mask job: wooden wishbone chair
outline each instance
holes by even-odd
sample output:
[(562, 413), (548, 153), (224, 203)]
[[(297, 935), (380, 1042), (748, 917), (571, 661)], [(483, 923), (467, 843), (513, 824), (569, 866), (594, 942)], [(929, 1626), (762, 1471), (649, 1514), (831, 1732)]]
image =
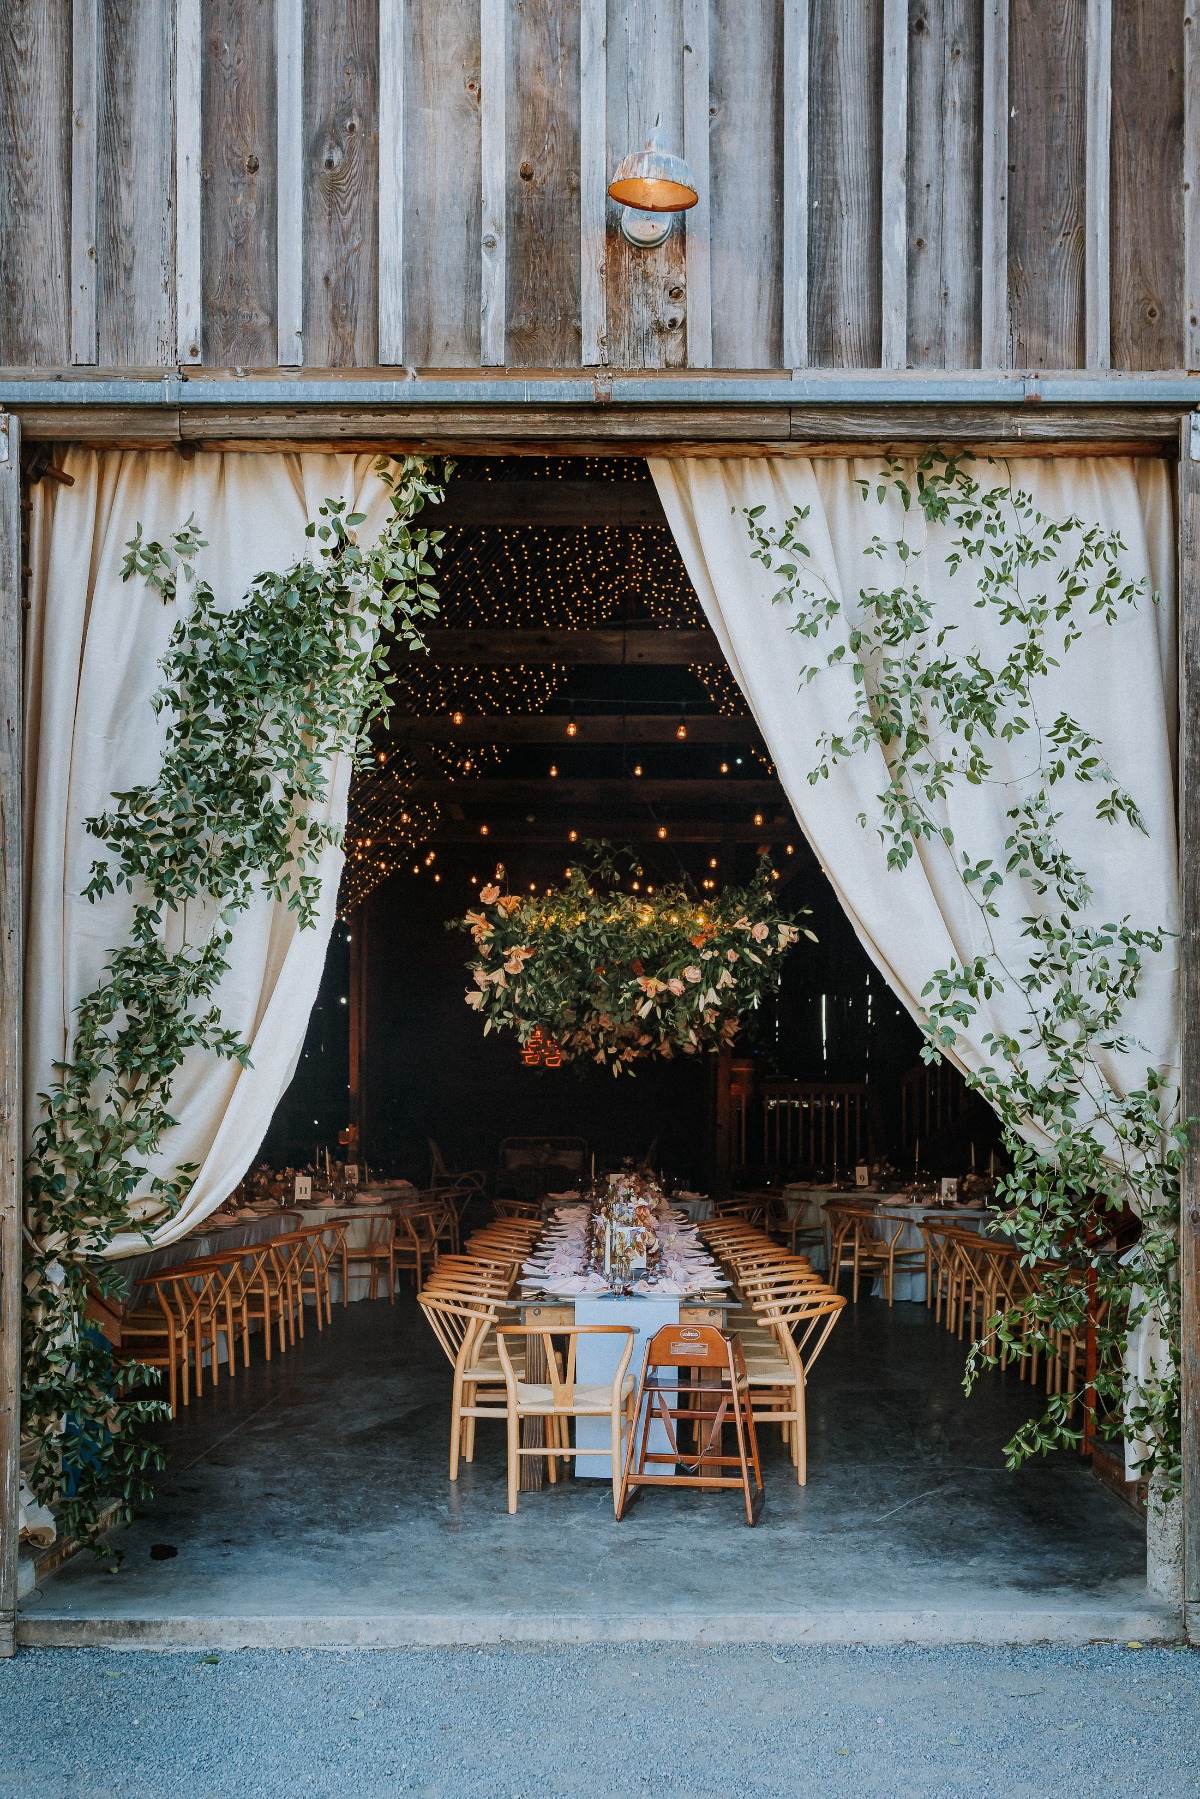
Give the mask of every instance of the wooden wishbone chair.
[(348, 1230), (341, 1243), (343, 1303), (350, 1304), (350, 1280), (356, 1270), (366, 1270), (369, 1280), (369, 1299), (378, 1299), (380, 1279), (386, 1268), (387, 1292), (391, 1304), (395, 1304), (396, 1244), (396, 1218), (392, 1212), (366, 1212), (347, 1221), (347, 1225), (362, 1223), (367, 1225), (366, 1242), (358, 1246), (348, 1242)]
[[(501, 1326), (496, 1328), (496, 1341), (506, 1389), (508, 1453), (508, 1512), (516, 1513), (521, 1456), (546, 1456), (551, 1484), (557, 1481), (557, 1460), (565, 1456), (611, 1454), (613, 1500), (616, 1511), (625, 1449), (624, 1433), (630, 1421), (634, 1383), (628, 1372), (635, 1335), (629, 1326), (607, 1325), (552, 1329), (540, 1326)], [(583, 1383), (575, 1380), (578, 1339), (602, 1336), (625, 1339), (611, 1382)], [(608, 1449), (572, 1447), (566, 1439), (570, 1419), (588, 1416), (610, 1418), (610, 1445)], [(519, 1377), (510, 1357), (510, 1348), (521, 1338), (527, 1351), (535, 1338), (541, 1340), (548, 1380), (532, 1382)], [(545, 1419), (545, 1444), (522, 1444), (519, 1424), (525, 1417)], [(565, 1359), (560, 1360), (554, 1341), (565, 1341)]]
[(136, 1287), (148, 1290), (140, 1296), (147, 1302), (122, 1314), (119, 1358), (166, 1371), (169, 1406), (172, 1418), (176, 1417), (180, 1397), (184, 1406), (189, 1404), (189, 1386), (187, 1316), (191, 1303), (191, 1288), (186, 1289), (188, 1297), (181, 1304), (170, 1279), (151, 1276), (136, 1281)]
[(500, 1318), (500, 1302), (475, 1293), (446, 1290), (436, 1294), (423, 1289), (417, 1300), (453, 1368), (450, 1444), (450, 1480), (457, 1481), (460, 1458), (470, 1463), (474, 1455), (475, 1425), (477, 1419), (506, 1420), (507, 1404), (503, 1374), (493, 1334)]

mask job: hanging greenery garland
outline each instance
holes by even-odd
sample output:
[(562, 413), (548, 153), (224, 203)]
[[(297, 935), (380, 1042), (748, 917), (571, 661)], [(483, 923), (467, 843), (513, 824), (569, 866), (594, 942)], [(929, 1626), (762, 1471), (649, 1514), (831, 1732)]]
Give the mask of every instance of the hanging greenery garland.
[[(422, 625), (438, 611), (432, 576), (442, 536), (419, 523), (423, 507), (442, 498), (442, 484), (422, 458), (408, 458), (376, 470), (390, 490), (387, 522), (369, 549), (356, 541), (364, 516), (329, 498), (306, 530), (312, 548), (289, 569), (258, 574), (239, 605), (228, 608), (196, 571), (206, 541), (192, 518), (163, 545), (138, 532), (128, 545), (122, 579), (141, 578), (181, 613), (171, 635), (153, 708), (166, 722), (163, 760), (152, 782), (114, 795), (112, 809), (85, 822), (99, 850), (84, 897), (91, 900), (124, 887), (137, 895), (126, 941), (112, 947), (98, 985), (76, 1006), (69, 1052), (45, 1093), (26, 1169), (22, 1422), (31, 1488), (39, 1502), (55, 1504), (62, 1533), (82, 1540), (94, 1534), (108, 1506), (126, 1521), (162, 1459), (144, 1429), (166, 1413), (163, 1401), (139, 1396), (158, 1372), (121, 1359), (87, 1322), (92, 1296), (117, 1297), (120, 1275), (102, 1253), (120, 1232), (148, 1232), (180, 1209), (197, 1171), (185, 1164), (151, 1177), (147, 1167), (172, 1125), (172, 1091), (186, 1059), (197, 1052), (248, 1062), (250, 1050), (221, 1020), (220, 989), (238, 916), (262, 892), (295, 910), (301, 928), (313, 926), (321, 887), (316, 862), (341, 833), (325, 818), (330, 764), (336, 754), (366, 755), (371, 727), (391, 706), (387, 635), (419, 650)], [(170, 947), (175, 922), (182, 923), (182, 943)]]
[(573, 868), (565, 885), (543, 897), (510, 895), (494, 883), (480, 889), (481, 908), (451, 926), (470, 931), (477, 949), (465, 1002), (484, 1018), (484, 1030), (514, 1028), (524, 1046), (538, 1030), (554, 1040), (564, 1060), (590, 1059), (618, 1074), (648, 1056), (692, 1055), (733, 1044), (742, 1018), (778, 989), (784, 954), (801, 934), (816, 942), (813, 931), (791, 924), (772, 898), (770, 864), (764, 857), (753, 883), (698, 902), (680, 884), (648, 894), (620, 892), (617, 865), (607, 846), (599, 845), (593, 866)]
[[(998, 1117), (1013, 1170), (999, 1185), (1004, 1229), (1031, 1275), (1028, 1291), (998, 1312), (970, 1353), (966, 1386), (1004, 1357), (1057, 1356), (1063, 1340), (1094, 1340), (1097, 1366), (1089, 1382), (1099, 1430), (1137, 1442), (1141, 1473), (1168, 1500), (1180, 1483), (1180, 1295), (1177, 1275), (1180, 1174), (1189, 1146), (1176, 1088), (1150, 1065), (1123, 1090), (1112, 1081), (1112, 1067), (1139, 1050), (1126, 1022), (1143, 980), (1170, 938), (1162, 924), (1097, 919), (1090, 874), (1068, 847), (1061, 782), (1090, 789), (1097, 818), (1119, 833), (1147, 831), (1136, 800), (1108, 767), (1101, 745), (1072, 715), (1048, 710), (1042, 682), (1089, 630), (1114, 625), (1153, 596), (1124, 572), (1121, 537), (1077, 516), (1049, 517), (1009, 479), (976, 479), (969, 452), (951, 456), (931, 447), (911, 466), (893, 460), (859, 486), (864, 504), (889, 505), (900, 534), (873, 539), (871, 555), (894, 557), (901, 579), (843, 596), (814, 569), (803, 508), (777, 528), (763, 522), (763, 506), (745, 512), (753, 556), (781, 584), (773, 598), (793, 610), (792, 629), (812, 643), (804, 684), (837, 667), (851, 671), (855, 697), (845, 728), (820, 738), (811, 782), (854, 755), (871, 753), (887, 768), (878, 828), (890, 868), (901, 869), (931, 841), (947, 850), (976, 915), (979, 947), (973, 956), (932, 969), (924, 990), (926, 1061), (936, 1061), (974, 1029), (988, 1060), (967, 1079)], [(965, 570), (976, 589), (975, 606), (1005, 633), (1003, 655), (991, 663), (939, 616), (924, 582), (925, 532), (943, 531), (947, 568)], [(1004, 866), (956, 841), (946, 820), (946, 795), (987, 785), (1004, 798), (1006, 831)], [(1054, 1393), (1005, 1448), (1009, 1465), (1082, 1438), (1082, 1409), (1070, 1391)], [(984, 1002), (1005, 991), (1019, 1001), (1025, 1025), (1011, 1038), (979, 1027)], [(1030, 745), (1030, 764), (1020, 781), (1000, 778), (996, 748), (1019, 736)], [(1145, 1325), (1157, 1346), (1148, 1371), (1133, 1377), (1124, 1366), (1128, 1337)], [(1111, 1232), (1129, 1206), (1142, 1229), (1134, 1255), (1118, 1256)], [(1023, 948), (1014, 956), (1004, 937), (1014, 929)]]

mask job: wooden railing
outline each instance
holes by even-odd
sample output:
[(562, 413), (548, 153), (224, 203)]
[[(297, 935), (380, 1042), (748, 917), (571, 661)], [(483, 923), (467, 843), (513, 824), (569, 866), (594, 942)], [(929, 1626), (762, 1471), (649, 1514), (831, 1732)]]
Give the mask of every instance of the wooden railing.
[(903, 1077), (900, 1084), (902, 1146), (907, 1149), (919, 1141), (930, 1142), (959, 1117), (968, 1105), (969, 1090), (961, 1073), (947, 1061), (936, 1064), (920, 1064)]
[(846, 1169), (871, 1157), (869, 1090), (865, 1084), (768, 1080), (753, 1084), (735, 1079), (732, 1088), (732, 1148), (734, 1168), (761, 1170), (775, 1175), (824, 1172)]

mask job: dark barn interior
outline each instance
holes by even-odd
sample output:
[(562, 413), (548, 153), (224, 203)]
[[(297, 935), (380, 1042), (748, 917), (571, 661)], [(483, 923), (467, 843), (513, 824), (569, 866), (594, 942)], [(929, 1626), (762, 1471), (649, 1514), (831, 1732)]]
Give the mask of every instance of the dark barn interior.
[[(273, 1166), (306, 1166), (350, 1128), (369, 1169), (424, 1182), (432, 1135), (452, 1166), (490, 1167), (505, 1136), (581, 1136), (604, 1163), (655, 1149), (656, 1164), (679, 1181), (719, 1186), (831, 1173), (858, 1159), (904, 1166), (920, 1144), (922, 1166), (934, 1172), (995, 1148), (995, 1126), (952, 1071), (922, 1065), (918, 1031), (870, 963), (796, 824), (752, 717), (705, 622), (642, 459), (476, 458), (458, 463), (439, 514), (446, 533), (437, 579), (441, 610), (426, 655), (395, 654), (395, 710), (352, 794), (341, 914), (299, 1069), (263, 1148)], [(625, 885), (645, 889), (681, 880), (698, 894), (751, 879), (761, 854), (770, 856), (781, 898), (817, 935), (791, 950), (779, 998), (746, 1026), (732, 1057), (649, 1065), (618, 1081), (601, 1069), (548, 1065), (509, 1036), (485, 1037), (463, 1000), (467, 939), (449, 926), (497, 874), (516, 893), (556, 885), (591, 840), (631, 851)]]

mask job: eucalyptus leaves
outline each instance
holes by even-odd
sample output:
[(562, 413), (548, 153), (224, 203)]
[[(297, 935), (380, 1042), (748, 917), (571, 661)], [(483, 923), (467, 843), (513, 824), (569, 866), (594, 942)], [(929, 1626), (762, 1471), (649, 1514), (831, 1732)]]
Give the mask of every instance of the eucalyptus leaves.
[[(746, 514), (753, 555), (780, 584), (775, 598), (793, 609), (793, 629), (814, 646), (806, 683), (837, 667), (849, 674), (852, 699), (846, 725), (819, 740), (814, 783), (852, 755), (879, 755), (884, 770), (875, 819), (890, 868), (902, 870), (926, 843), (945, 851), (967, 896), (978, 950), (933, 971), (924, 993), (928, 1057), (970, 1043), (985, 1056), (972, 1080), (999, 1116), (1014, 1170), (1001, 1186), (1026, 1285), (973, 1354), (967, 1380), (1000, 1354), (1050, 1349), (1065, 1331), (1081, 1340), (1092, 1317), (1098, 1352), (1095, 1395), (1109, 1417), (1144, 1444), (1142, 1470), (1173, 1487), (1179, 1476), (1177, 1233), (1180, 1167), (1187, 1137), (1177, 1118), (1177, 1093), (1150, 1067), (1140, 1075), (1126, 1017), (1167, 937), (1162, 926), (1097, 916), (1089, 872), (1072, 853), (1063, 826), (1066, 799), (1089, 801), (1096, 819), (1120, 833), (1146, 829), (1135, 797), (1113, 775), (1099, 740), (1062, 707), (1047, 707), (1046, 676), (1067, 658), (1087, 627), (1110, 626), (1152, 597), (1123, 573), (1121, 538), (1078, 517), (1050, 518), (1006, 479), (988, 486), (957, 459), (929, 450), (912, 469), (894, 461), (860, 485), (863, 501), (900, 525), (869, 545), (882, 574), (847, 603), (814, 570), (801, 510), (772, 530), (757, 509)], [(970, 581), (980, 618), (979, 643), (936, 615), (921, 564), (934, 529), (948, 572)], [(999, 797), (1006, 829), (1002, 856), (954, 840), (948, 801), (985, 788)], [(1079, 1409), (1060, 1393), (1008, 1445), (1009, 1463), (1080, 1436)], [(1129, 1388), (1122, 1364), (1127, 1333), (1153, 1315), (1165, 1343), (1158, 1370)], [(1118, 1261), (1110, 1245), (1113, 1222), (1127, 1205), (1141, 1217), (1141, 1238), (1133, 1261)], [(987, 1029), (979, 1015), (998, 994), (1019, 1002), (1019, 1030)], [(1019, 776), (997, 771), (1000, 743), (1025, 751)]]
[(742, 1017), (778, 988), (783, 956), (801, 932), (782, 915), (771, 894), (771, 871), (765, 859), (753, 883), (698, 902), (680, 886), (645, 894), (620, 891), (616, 864), (600, 845), (596, 865), (572, 869), (566, 885), (542, 898), (503, 894), (497, 884), (482, 887), (479, 907), (457, 925), (470, 931), (477, 948), (466, 1003), (483, 1016), (485, 1030), (515, 1028), (523, 1045), (538, 1028), (554, 1039), (565, 1060), (589, 1059), (619, 1074), (643, 1058), (694, 1054), (733, 1044)]
[(135, 896), (128, 939), (112, 947), (102, 979), (77, 1007), (70, 1059), (46, 1094), (27, 1169), (23, 1429), (36, 1450), (28, 1476), (39, 1500), (55, 1500), (63, 1530), (84, 1537), (113, 1500), (126, 1514), (158, 1460), (138, 1428), (163, 1413), (162, 1402), (133, 1396), (147, 1371), (115, 1361), (107, 1343), (85, 1325), (89, 1290), (113, 1291), (113, 1267), (96, 1259), (119, 1232), (145, 1232), (178, 1210), (196, 1170), (186, 1164), (152, 1176), (147, 1169), (172, 1125), (172, 1087), (186, 1059), (201, 1053), (247, 1062), (249, 1050), (222, 1022), (219, 991), (238, 917), (260, 891), (296, 911), (301, 928), (313, 923), (320, 892), (319, 859), (340, 834), (328, 815), (331, 759), (365, 750), (370, 728), (390, 708), (387, 635), (421, 648), (421, 624), (438, 610), (431, 578), (441, 536), (413, 521), (442, 488), (422, 460), (378, 466), (390, 491), (388, 522), (370, 549), (354, 536), (365, 518), (328, 499), (307, 529), (313, 550), (290, 569), (258, 575), (238, 607), (227, 609), (197, 572), (205, 539), (191, 518), (163, 545), (138, 532), (128, 546), (122, 578), (144, 580), (182, 614), (171, 635), (154, 710), (166, 720), (164, 755), (154, 782), (113, 795), (113, 808), (86, 823), (103, 851), (92, 866), (88, 899), (123, 888)]

